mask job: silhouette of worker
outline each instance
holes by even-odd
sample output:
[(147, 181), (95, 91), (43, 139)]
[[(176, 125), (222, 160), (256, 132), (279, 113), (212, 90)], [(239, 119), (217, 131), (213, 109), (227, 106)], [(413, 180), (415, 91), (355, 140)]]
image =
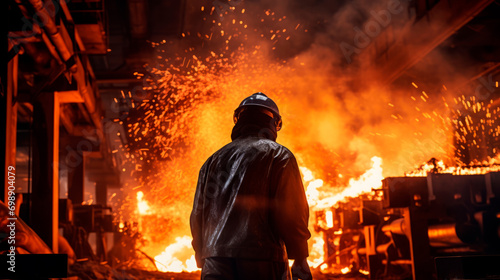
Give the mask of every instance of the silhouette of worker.
[[(231, 137), (232, 141), (209, 157), (200, 170), (190, 221), (197, 266), (202, 268), (201, 278), (205, 280), (214, 279), (259, 279), (305, 279), (313, 279), (306, 260), (308, 253), (307, 240), (311, 237), (308, 228), (309, 209), (295, 156), (285, 147), (275, 142), (278, 132), (283, 124), (276, 103), (260, 91), (244, 99), (234, 113), (234, 126)], [(288, 259), (294, 260), (290, 274)]]

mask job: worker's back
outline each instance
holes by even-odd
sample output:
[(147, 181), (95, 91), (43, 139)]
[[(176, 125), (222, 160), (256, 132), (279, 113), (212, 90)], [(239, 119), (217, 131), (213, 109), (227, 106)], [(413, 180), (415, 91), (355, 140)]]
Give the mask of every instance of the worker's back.
[(195, 209), (202, 212), (200, 217), (203, 221), (203, 234), (202, 238), (204, 246), (201, 257), (221, 256), (222, 257), (257, 258), (275, 261), (287, 261), (279, 238), (276, 233), (271, 215), (273, 199), (276, 191), (276, 185), (272, 185), (278, 175), (283, 163), (287, 162), (293, 156), (289, 150), (274, 141), (253, 136), (239, 138), (225, 146), (210, 157), (202, 168), (200, 175), (201, 182), (199, 182), (197, 194), (201, 196)]

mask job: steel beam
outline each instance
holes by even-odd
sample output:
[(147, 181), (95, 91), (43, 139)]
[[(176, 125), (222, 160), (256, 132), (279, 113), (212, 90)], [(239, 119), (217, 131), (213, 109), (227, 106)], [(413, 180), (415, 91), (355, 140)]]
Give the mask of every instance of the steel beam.
[(134, 39), (138, 39), (143, 40), (147, 37), (148, 33), (148, 0), (129, 0), (127, 1), (129, 13), (130, 31), (131, 37)]
[(61, 154), (63, 158), (61, 160), (68, 172), (68, 197), (74, 205), (81, 205), (84, 200), (84, 178), (87, 172), (86, 168), (88, 161), (87, 156), (93, 152), (99, 150), (99, 146), (92, 142), (84, 136), (88, 136), (90, 135), (76, 136), (67, 134), (61, 138)]
[(49, 12), (46, 9), (42, 0), (29, 0), (37, 15), (40, 20), (44, 23), (43, 27), (48, 35), (50, 36), (52, 41), (56, 47), (64, 62), (69, 60), (73, 53), (72, 46), (67, 46), (67, 40), (65, 40), (65, 36), (61, 33), (61, 29), (57, 27), (56, 23)]
[[(93, 123), (98, 130), (98, 134), (102, 134), (102, 126), (98, 107), (96, 104), (97, 88), (91, 83), (87, 83), (88, 79), (88, 75), (94, 77), (90, 64), (87, 60), (82, 61), (80, 56), (74, 55), (73, 48), (73, 43), (66, 29), (60, 21), (56, 22), (44, 6), (44, 2), (40, 0), (28, 0), (35, 12), (37, 17), (44, 21), (42, 37), (53, 56), (58, 62), (70, 67), (69, 69), (77, 83), (78, 90), (90, 115)], [(22, 1), (16, 0), (22, 10), (25, 17), (31, 18)], [(37, 23), (32, 26), (37, 30), (41, 30)], [(62, 11), (65, 12), (65, 4)], [(69, 63), (72, 65), (67, 65)]]
[[(7, 123), (6, 119), (7, 113), (7, 92), (4, 87), (0, 87), (0, 159), (5, 158), (6, 148), (6, 139)], [(2, 36), (0, 40), (0, 52), (4, 54), (8, 53), (10, 48), (9, 45), (8, 32), (8, 28), (1, 28), (0, 33)], [(6, 170), (5, 161), (0, 161), (0, 167), (2, 170), (0, 174), (2, 185), (2, 189), (0, 192), (0, 200), (5, 201), (5, 195), (3, 189), (5, 189), (6, 185), (7, 178), (4, 170)], [(8, 81), (8, 64), (4, 63), (0, 65), (1, 69), (0, 74), (0, 81)], [(4, 15), (8, 15), (7, 14), (8, 9), (4, 9)], [(8, 2), (5, 2), (3, 7), (7, 8), (5, 5), (8, 6)]]
[(96, 195), (96, 204), (99, 204), (106, 208), (107, 204), (107, 185), (106, 183), (101, 181), (97, 181), (96, 183), (96, 187), (95, 191)]
[(60, 103), (83, 103), (84, 101), (82, 97), (79, 92), (80, 91), (74, 90), (71, 90), (67, 91), (57, 91), (54, 93), (58, 95), (59, 104)]
[(430, 251), (428, 232), (428, 219), (427, 214), (425, 211), (414, 206), (404, 208), (404, 215), (405, 227), (408, 231), (409, 235), (410, 248), (413, 280), (425, 280), (432, 279), (432, 274), (434, 270), (433, 259), (431, 256)]
[[(5, 111), (2, 113), (6, 115), (4, 120), (5, 124), (5, 146), (1, 148), (5, 151), (4, 167), (2, 171), (4, 174), (2, 200), (6, 202), (7, 194), (8, 178), (7, 174), (9, 165), (10, 166), (16, 167), (16, 146), (17, 124), (17, 108), (18, 106), (16, 101), (18, 84), (18, 56), (17, 54), (8, 62), (7, 71), (7, 87), (6, 94), (3, 98), (5, 103)], [(13, 173), (17, 173), (15, 170)]]
[(83, 100), (85, 105), (95, 126), (98, 131), (98, 133), (102, 133), (102, 128), (101, 117), (99, 114), (99, 110), (96, 104), (96, 98), (94, 89), (91, 84), (87, 84), (86, 73), (85, 69), (89, 69), (88, 64), (83, 64), (79, 57), (76, 58), (77, 71), (74, 76), (74, 77), (78, 84), (78, 90)]
[(74, 205), (82, 205), (84, 198), (84, 176), (85, 172), (84, 168), (85, 164), (85, 160), (83, 154), (84, 153), (77, 153), (73, 156), (77, 157), (73, 160), (73, 165), (68, 166), (68, 197)]
[(42, 92), (35, 102), (33, 116), (33, 166), (32, 189), (31, 226), (34, 230), (56, 254), (58, 251), (58, 210), (59, 188), (59, 108), (58, 95), (53, 92)]

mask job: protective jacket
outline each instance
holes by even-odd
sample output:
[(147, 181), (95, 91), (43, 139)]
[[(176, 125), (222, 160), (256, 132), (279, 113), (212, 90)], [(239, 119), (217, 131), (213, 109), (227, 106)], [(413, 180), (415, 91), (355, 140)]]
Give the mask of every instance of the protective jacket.
[(200, 170), (193, 208), (190, 219), (193, 242), (197, 264), (201, 267), (205, 258), (214, 257), (225, 257), (266, 260), (284, 262), (288, 259), (299, 259), (308, 257), (307, 239), (311, 236), (308, 227), (309, 209), (296, 159), (292, 153), (285, 147), (251, 129), (243, 129), (236, 133), (233, 129), (233, 141), (225, 146), (209, 157)]

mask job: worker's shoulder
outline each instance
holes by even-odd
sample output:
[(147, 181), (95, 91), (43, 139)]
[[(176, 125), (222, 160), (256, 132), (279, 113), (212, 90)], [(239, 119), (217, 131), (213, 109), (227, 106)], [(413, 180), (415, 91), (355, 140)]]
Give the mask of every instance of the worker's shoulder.
[(294, 157), (293, 153), (286, 147), (274, 141), (266, 139), (262, 139), (261, 141), (265, 141), (269, 146), (270, 148), (278, 151), (284, 155), (282, 156), (290, 157)]
[(223, 161), (227, 161), (234, 157), (239, 155), (255, 157), (263, 159), (269, 157), (285, 164), (291, 160), (296, 161), (294, 154), (286, 147), (274, 141), (265, 138), (249, 137), (250, 138), (237, 139), (229, 143), (222, 147), (210, 156), (205, 162), (201, 170), (205, 169), (213, 163)]
[[(261, 153), (272, 154), (276, 157), (280, 157), (284, 159), (286, 158), (290, 158), (294, 157), (293, 153), (286, 147), (274, 141), (264, 138), (250, 137), (248, 138), (235, 140), (230, 144), (234, 145), (232, 147), (246, 151), (253, 152), (257, 151)], [(232, 149), (229, 146), (228, 149)]]

